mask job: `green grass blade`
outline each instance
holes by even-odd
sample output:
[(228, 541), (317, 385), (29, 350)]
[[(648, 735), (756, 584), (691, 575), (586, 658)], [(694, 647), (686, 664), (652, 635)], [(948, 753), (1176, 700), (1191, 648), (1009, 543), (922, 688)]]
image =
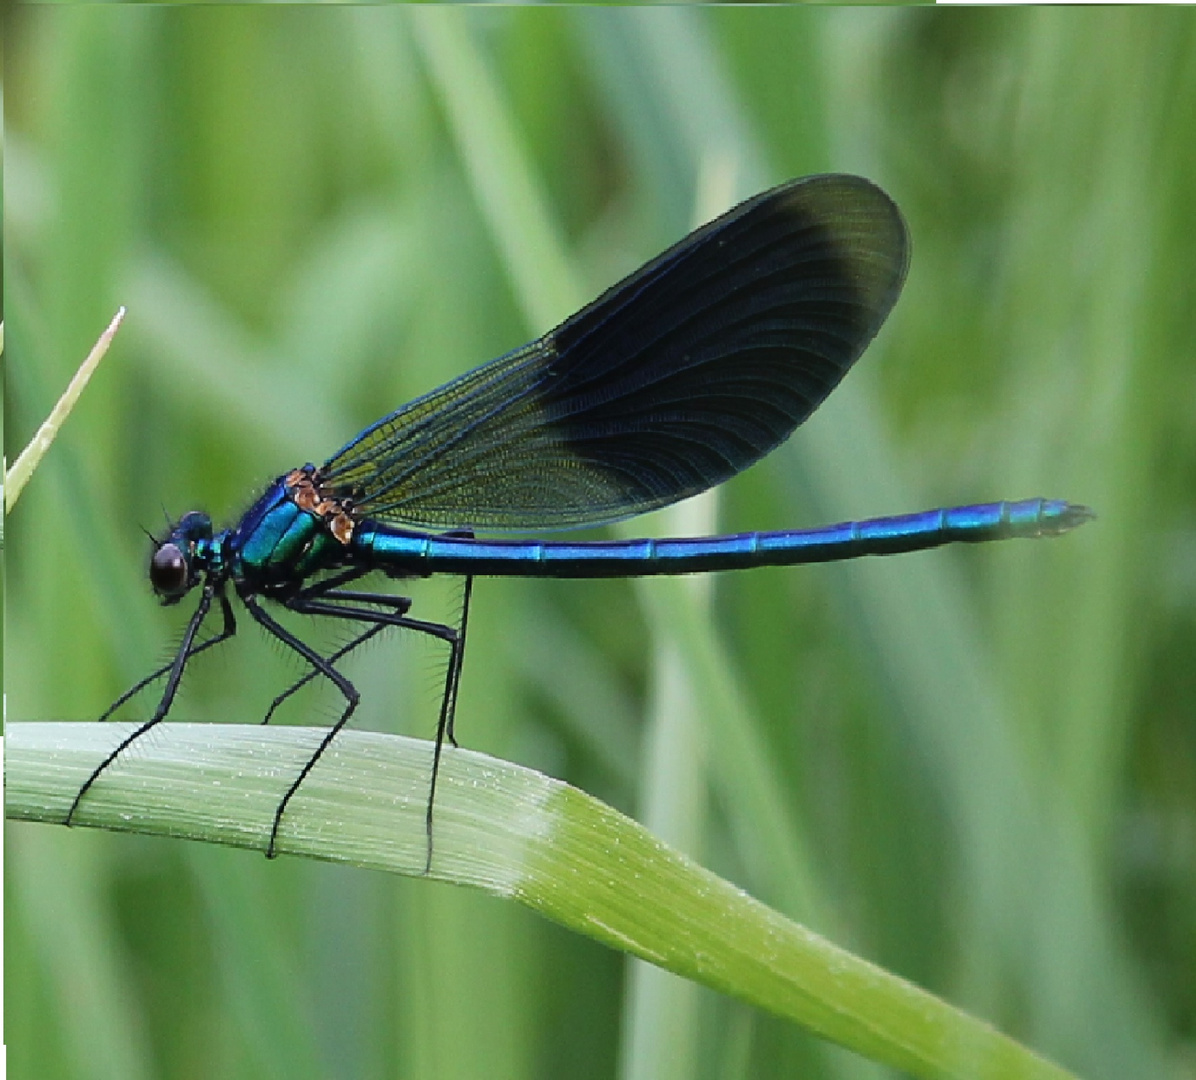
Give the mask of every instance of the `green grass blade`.
[[(977, 1020), (812, 933), (666, 846), (634, 821), (578, 790), (532, 770), (458, 748), (445, 755), (438, 794), (432, 877), (516, 900), (562, 925), (796, 1022), (866, 1056), (926, 1078), (1062, 1078), (1070, 1075)], [(322, 734), (312, 729), (176, 723), (161, 725), (106, 773), (77, 811), (78, 824), (264, 849), (275, 803)], [(287, 813), (278, 851), (412, 875), (421, 874), (425, 854), (424, 809), (431, 748), (428, 743), (379, 733), (342, 732)], [(60, 823), (79, 787), (108, 749), (131, 729), (122, 724), (16, 723), (7, 728), (7, 815), (14, 819)]]

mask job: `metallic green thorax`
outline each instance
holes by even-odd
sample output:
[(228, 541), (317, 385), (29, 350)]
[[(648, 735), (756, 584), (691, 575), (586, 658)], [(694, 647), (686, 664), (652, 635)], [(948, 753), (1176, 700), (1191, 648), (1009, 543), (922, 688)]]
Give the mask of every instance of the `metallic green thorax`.
[(300, 581), (319, 571), (343, 563), (344, 545), (331, 534), (327, 521), (317, 513), (297, 506), (286, 477), (279, 477), (227, 537), (222, 547), (227, 555), (232, 578), (267, 590)]

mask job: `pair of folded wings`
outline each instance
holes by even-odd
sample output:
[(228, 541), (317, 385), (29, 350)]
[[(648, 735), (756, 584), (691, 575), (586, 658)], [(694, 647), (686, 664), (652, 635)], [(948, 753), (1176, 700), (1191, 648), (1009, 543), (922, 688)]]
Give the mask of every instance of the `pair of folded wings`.
[(492, 361), (419, 398), (366, 429), (320, 468), (323, 485), (352, 498), (356, 514), (420, 528), (552, 529), (611, 521), (667, 505), (724, 481), (773, 449), (825, 399), (878, 331), (900, 292), (908, 261), (908, 236), (899, 210), (883, 191), (859, 177), (830, 175), (795, 180), (754, 197), (692, 233), (540, 339)]

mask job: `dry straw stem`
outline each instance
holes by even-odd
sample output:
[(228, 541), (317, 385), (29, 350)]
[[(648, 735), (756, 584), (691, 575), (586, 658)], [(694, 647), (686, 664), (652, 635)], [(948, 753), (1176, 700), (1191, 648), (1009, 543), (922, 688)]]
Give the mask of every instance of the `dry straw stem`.
[[(68, 386), (34, 436), (22, 451), (5, 477), (5, 513), (11, 511), (24, 487), (50, 446), (109, 347), (124, 317), (126, 309), (122, 306), (117, 311), (110, 323), (100, 336), (76, 372)], [(4, 340), (0, 335), (0, 350)]]

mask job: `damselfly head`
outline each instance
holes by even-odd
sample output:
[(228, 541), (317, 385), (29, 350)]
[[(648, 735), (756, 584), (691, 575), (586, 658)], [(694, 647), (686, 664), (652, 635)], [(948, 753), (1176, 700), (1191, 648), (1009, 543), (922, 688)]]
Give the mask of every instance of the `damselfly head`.
[(161, 540), (155, 539), (149, 570), (151, 585), (164, 604), (176, 604), (197, 582), (199, 576), (194, 557), (197, 543), (212, 539), (212, 526), (210, 518), (201, 512), (189, 512), (182, 517)]

